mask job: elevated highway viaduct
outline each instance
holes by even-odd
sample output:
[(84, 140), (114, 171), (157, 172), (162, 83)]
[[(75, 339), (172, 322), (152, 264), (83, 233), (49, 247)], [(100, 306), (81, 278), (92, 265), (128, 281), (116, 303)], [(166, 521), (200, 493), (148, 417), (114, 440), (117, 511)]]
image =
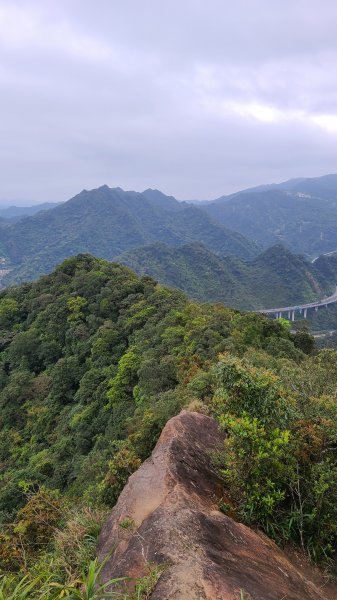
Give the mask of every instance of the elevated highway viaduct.
[(294, 322), (296, 313), (302, 314), (302, 318), (306, 319), (308, 310), (313, 309), (317, 312), (319, 308), (323, 307), (327, 308), (329, 304), (337, 303), (337, 284), (334, 294), (330, 296), (316, 301), (311, 303), (294, 305), (294, 306), (283, 307), (267, 309), (261, 309), (254, 312), (256, 312), (279, 318), (283, 317), (288, 319)]

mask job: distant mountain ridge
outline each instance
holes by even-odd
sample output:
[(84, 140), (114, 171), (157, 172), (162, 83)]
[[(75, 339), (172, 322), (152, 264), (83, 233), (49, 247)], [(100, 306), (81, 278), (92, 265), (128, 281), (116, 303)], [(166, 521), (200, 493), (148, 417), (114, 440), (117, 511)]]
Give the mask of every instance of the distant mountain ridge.
[[(266, 307), (265, 300), (274, 298), (279, 306), (283, 298), (289, 300), (289, 294), (284, 294), (278, 277), (271, 271), (268, 277), (269, 288), (274, 281), (275, 292), (272, 298), (268, 292), (263, 298), (261, 290), (255, 297), (253, 278), (250, 282), (245, 264), (249, 260), (251, 272), (252, 261), (264, 249), (281, 244), (294, 253), (313, 258), (337, 248), (337, 174), (317, 178), (298, 178), (281, 183), (253, 188), (198, 205), (180, 201), (155, 189), (147, 189), (141, 193), (103, 186), (93, 190), (84, 190), (73, 198), (49, 210), (19, 219), (15, 224), (0, 218), (0, 253), (10, 265), (12, 271), (3, 277), (2, 284), (7, 285), (33, 279), (52, 270), (59, 262), (70, 256), (85, 252), (110, 260), (131, 251), (128, 260), (134, 261), (137, 269), (137, 254), (144, 256), (144, 247), (159, 243), (166, 245), (166, 249), (157, 247), (149, 259), (158, 261), (158, 252), (162, 263), (157, 263), (158, 273), (153, 274), (170, 285), (177, 285), (198, 299), (214, 299), (213, 295), (205, 296), (207, 289), (215, 289), (213, 279), (216, 272), (228, 291), (232, 280), (233, 290), (230, 295), (217, 292), (216, 297), (234, 300), (240, 286), (248, 287), (252, 302), (248, 305)], [(204, 251), (199, 250), (198, 257), (179, 252), (178, 247), (203, 244)], [(189, 274), (189, 281), (182, 287), (180, 268)], [(274, 268), (282, 272), (278, 250)], [(174, 276), (172, 267), (178, 262), (183, 261), (176, 271)], [(198, 270), (191, 274), (199, 260), (203, 266)], [(225, 257), (233, 257), (224, 265), (221, 259)], [(309, 299), (310, 293), (308, 288), (302, 295)], [(238, 266), (235, 257), (245, 261)], [(284, 263), (289, 264), (288, 258), (283, 256)], [(238, 269), (241, 277), (235, 277)], [(253, 269), (260, 268), (257, 262)], [(164, 264), (169, 276), (164, 273)], [(276, 289), (281, 298), (276, 298)], [(211, 266), (207, 271), (207, 260)], [(284, 278), (290, 274), (283, 272)]]
[(280, 183), (264, 184), (244, 189), (229, 195), (223, 195), (211, 202), (220, 202), (227, 198), (230, 199), (240, 194), (247, 193), (255, 193), (276, 190), (283, 190), (293, 192), (306, 194), (317, 197), (337, 198), (337, 174), (329, 174), (324, 176), (308, 178), (301, 177), (290, 179)]
[(0, 207), (0, 218), (11, 220), (33, 215), (41, 211), (44, 211), (52, 209), (59, 205), (60, 203), (45, 202), (45, 203), (38, 204), (30, 206), (12, 206)]
[(115, 256), (133, 248), (160, 241), (174, 247), (195, 241), (201, 242), (216, 254), (223, 256), (232, 254), (245, 258), (250, 258), (258, 254), (260, 248), (254, 242), (216, 222), (203, 210), (165, 195), (157, 190), (147, 190), (142, 193), (124, 191), (120, 188), (110, 188), (106, 185), (91, 191), (84, 190), (75, 197), (51, 210), (28, 217), (0, 230), (0, 251), (11, 263), (14, 270), (3, 280), (7, 284), (33, 279), (48, 272), (64, 258), (84, 252), (111, 260)]
[(328, 175), (318, 178), (305, 179), (301, 178), (278, 184), (249, 189), (202, 204), (202, 208), (215, 220), (255, 241), (266, 248), (277, 243), (282, 243), (294, 252), (304, 254), (311, 257), (337, 249), (337, 175)]

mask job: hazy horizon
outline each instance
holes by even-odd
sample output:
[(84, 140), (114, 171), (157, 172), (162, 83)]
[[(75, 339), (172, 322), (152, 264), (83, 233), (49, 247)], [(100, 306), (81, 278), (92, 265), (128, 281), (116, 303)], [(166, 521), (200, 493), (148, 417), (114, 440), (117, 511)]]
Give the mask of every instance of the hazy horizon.
[(105, 183), (112, 187), (140, 190), (152, 187), (183, 200), (214, 198), (253, 186), (299, 177), (314, 177), (337, 171), (337, 39), (335, 33), (337, 3), (327, 0), (323, 5), (316, 0), (309, 4), (303, 0), (277, 2), (240, 0), (233, 6), (220, 0), (211, 0), (206, 4), (200, 0), (173, 0), (167, 5), (145, 0), (140, 4), (127, 0), (120, 4), (99, 0), (94, 5), (87, 0), (0, 0), (0, 89), (1, 93), (0, 196), (2, 205), (65, 201), (84, 188), (93, 189)]
[[(96, 189), (105, 185), (111, 188), (121, 188), (124, 192), (133, 191), (141, 193), (149, 189), (156, 189), (164, 194), (168, 196), (173, 196), (180, 201), (185, 201), (198, 202), (215, 200), (220, 197), (228, 195), (248, 189), (261, 186), (262, 185), (276, 185), (288, 181), (288, 179), (283, 179), (279, 181), (267, 182), (261, 182), (255, 185), (243, 187), (220, 195), (216, 197), (202, 198), (181, 198), (174, 196), (171, 192), (156, 188), (150, 185), (142, 189), (128, 189), (120, 185), (108, 185), (106, 182), (89, 189)], [(65, 202), (80, 193), (84, 188), (83, 188), (71, 196), (57, 200), (41, 200), (35, 201), (32, 199), (26, 199), (22, 198), (10, 200), (8, 199), (0, 199), (0, 208), (21, 207), (26, 207), (48, 203), (60, 203)], [(325, 173), (309, 178), (319, 178), (328, 175), (337, 175), (337, 173)], [(305, 179), (305, 177), (300, 176), (290, 179)]]

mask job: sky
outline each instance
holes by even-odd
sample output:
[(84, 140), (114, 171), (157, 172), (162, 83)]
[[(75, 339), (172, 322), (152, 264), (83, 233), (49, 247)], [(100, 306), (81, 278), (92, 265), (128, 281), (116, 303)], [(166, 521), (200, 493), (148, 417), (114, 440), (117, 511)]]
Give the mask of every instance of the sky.
[(31, 203), (66, 200), (82, 190), (106, 184), (139, 191), (152, 187), (181, 199), (209, 199), (262, 183), (278, 182), (294, 177), (311, 177), (337, 172), (337, 1), (327, 0), (185, 0), (0, 0), (0, 200), (4, 203)]

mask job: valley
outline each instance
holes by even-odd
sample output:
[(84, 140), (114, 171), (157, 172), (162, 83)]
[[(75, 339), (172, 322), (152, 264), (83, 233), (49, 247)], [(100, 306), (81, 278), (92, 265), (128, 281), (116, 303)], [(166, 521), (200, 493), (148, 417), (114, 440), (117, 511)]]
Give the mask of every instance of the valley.
[[(6, 265), (1, 276), (1, 283), (4, 287), (33, 279), (48, 272), (62, 260), (79, 252), (90, 252), (97, 256), (125, 264), (140, 274), (147, 274), (170, 286), (183, 290), (193, 299), (210, 302), (219, 302), (243, 310), (261, 310), (281, 306), (289, 307), (311, 303), (332, 293), (337, 275), (337, 266), (334, 248), (337, 234), (334, 229), (337, 191), (337, 176), (332, 175), (310, 180), (294, 180), (282, 184), (251, 189), (196, 206), (151, 189), (138, 193), (105, 186), (89, 191), (85, 190), (67, 202), (55, 206), (41, 205), (41, 210), (30, 216), (23, 215), (0, 229), (0, 245)], [(311, 315), (309, 321), (314, 329), (323, 325), (333, 329), (335, 325), (335, 312), (330, 312), (326, 317)], [(315, 254), (318, 249), (322, 250), (320, 255)], [(286, 318), (289, 311), (282, 311)]]

